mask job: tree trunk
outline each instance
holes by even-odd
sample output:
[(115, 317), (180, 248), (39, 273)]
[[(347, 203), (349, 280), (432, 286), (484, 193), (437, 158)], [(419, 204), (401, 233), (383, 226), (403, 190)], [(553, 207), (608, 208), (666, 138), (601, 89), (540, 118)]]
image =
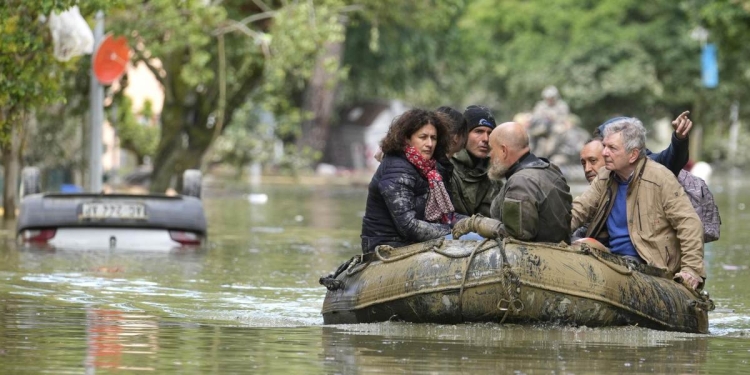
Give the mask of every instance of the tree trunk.
[(175, 168), (175, 174), (176, 178), (175, 189), (177, 192), (181, 192), (183, 187), (182, 184), (183, 182), (182, 177), (185, 170), (190, 169), (200, 169), (203, 157), (210, 145), (210, 141), (209, 143), (196, 145), (183, 151)]
[[(164, 193), (171, 185), (172, 179), (176, 178), (175, 189), (179, 192), (182, 186), (181, 178), (184, 170), (194, 168), (200, 168), (202, 158), (211, 143), (213, 131), (205, 126), (205, 118), (208, 116), (198, 112), (199, 105), (193, 104), (192, 111), (197, 111), (188, 116), (182, 109), (189, 107), (170, 104), (166, 104), (162, 113), (162, 126), (161, 137), (154, 160), (150, 190), (154, 193)], [(194, 118), (191, 123), (184, 122), (184, 118)]]
[(310, 83), (305, 94), (303, 110), (313, 113), (313, 118), (302, 123), (302, 135), (297, 141), (298, 149), (304, 152), (306, 148), (321, 155), (325, 150), (333, 110), (337, 84), (337, 76), (343, 53), (343, 44), (340, 40), (336, 42), (327, 42), (324, 47), (325, 51), (318, 56)]
[[(214, 129), (207, 126), (209, 117), (218, 109), (218, 85), (206, 88), (198, 92), (196, 88), (191, 87), (180, 79), (181, 70), (184, 66), (184, 53), (178, 52), (162, 59), (163, 68), (169, 73), (163, 82), (165, 90), (164, 106), (161, 115), (161, 136), (154, 157), (150, 191), (156, 193), (164, 193), (174, 177), (178, 177), (175, 188), (180, 191), (182, 173), (187, 169), (201, 167), (201, 160), (214, 139)], [(222, 131), (231, 123), (235, 110), (241, 107), (250, 92), (261, 83), (264, 70), (259, 66), (241, 82), (231, 82), (232, 89), (227, 92)]]
[[(12, 128), (8, 146), (2, 149), (2, 159), (4, 171), (4, 177), (3, 206), (4, 210), (3, 219), (16, 219), (16, 214), (19, 172), (20, 172), (20, 157), (19, 152), (21, 141), (21, 133), (18, 128), (22, 125), (17, 123)], [(27, 116), (22, 116), (19, 122), (23, 122)]]
[(153, 163), (152, 178), (149, 190), (153, 193), (164, 193), (170, 186), (172, 178), (175, 172), (175, 164), (181, 152), (182, 136), (178, 136), (171, 139), (163, 139), (165, 131), (162, 131), (162, 137), (163, 141), (160, 141)]

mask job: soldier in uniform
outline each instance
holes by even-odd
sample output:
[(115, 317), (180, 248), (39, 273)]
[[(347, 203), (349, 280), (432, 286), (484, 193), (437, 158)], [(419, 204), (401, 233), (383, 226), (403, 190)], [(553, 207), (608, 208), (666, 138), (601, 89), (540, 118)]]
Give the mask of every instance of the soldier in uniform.
[(532, 149), (535, 154), (547, 157), (551, 156), (554, 152), (557, 145), (555, 141), (557, 135), (562, 134), (565, 130), (567, 120), (570, 113), (567, 103), (561, 99), (558, 89), (554, 86), (548, 86), (543, 90), (542, 95), (543, 100), (538, 102), (535, 106), (533, 111), (531, 128), (529, 129), (530, 136), (533, 141)]

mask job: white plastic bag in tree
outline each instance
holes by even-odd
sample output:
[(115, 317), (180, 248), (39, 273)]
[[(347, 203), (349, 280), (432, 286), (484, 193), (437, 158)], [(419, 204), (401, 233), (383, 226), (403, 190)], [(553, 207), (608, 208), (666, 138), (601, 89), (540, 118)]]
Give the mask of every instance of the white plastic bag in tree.
[(54, 46), (54, 57), (60, 61), (67, 61), (74, 57), (93, 53), (94, 41), (93, 32), (81, 14), (77, 6), (74, 6), (59, 14), (52, 13), (49, 18), (49, 24)]

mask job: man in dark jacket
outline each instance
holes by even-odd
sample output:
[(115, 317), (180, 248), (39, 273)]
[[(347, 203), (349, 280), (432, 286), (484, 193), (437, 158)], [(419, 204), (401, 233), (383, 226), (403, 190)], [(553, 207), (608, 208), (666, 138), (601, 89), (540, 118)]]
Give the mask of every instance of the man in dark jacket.
[(521, 240), (533, 242), (570, 242), (570, 229), (572, 198), (569, 187), (559, 168), (545, 159), (537, 157), (529, 151), (529, 137), (524, 127), (519, 123), (510, 122), (499, 125), (490, 135), (491, 150), (489, 176), (493, 180), (507, 179), (504, 187), (493, 201), (491, 208), (491, 219), (476, 216), (459, 222), (454, 228), (453, 233), (455, 239), (465, 231), (474, 231), (485, 237), (495, 237), (505, 235)]
[(450, 179), (450, 191), (453, 205), (457, 213), (465, 215), (481, 214), (489, 217), (492, 200), (499, 191), (502, 185), (500, 182), (491, 181), (487, 174), (489, 163), (489, 136), (496, 125), (495, 119), (487, 108), (475, 105), (466, 108), (464, 116), (467, 121), (469, 130), (465, 148), (452, 156), (450, 160), (453, 165), (452, 177)]

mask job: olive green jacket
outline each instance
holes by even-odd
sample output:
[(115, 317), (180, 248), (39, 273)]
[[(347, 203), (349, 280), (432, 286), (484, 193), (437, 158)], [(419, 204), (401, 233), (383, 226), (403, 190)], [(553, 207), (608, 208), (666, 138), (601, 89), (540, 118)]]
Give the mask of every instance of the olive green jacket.
[[(628, 230), (632, 242), (640, 257), (650, 265), (664, 269), (672, 275), (678, 272), (688, 272), (695, 276), (706, 277), (703, 256), (703, 229), (702, 224), (683, 189), (673, 174), (664, 166), (646, 157), (639, 161), (628, 185), (626, 199)], [(615, 200), (617, 189), (614, 173), (602, 166), (597, 177), (586, 191), (573, 202), (571, 230), (591, 221), (587, 236), (605, 240), (608, 236), (606, 222)]]
[(490, 217), (490, 208), (492, 200), (502, 187), (502, 183), (490, 180), (487, 174), (489, 159), (482, 160), (475, 166), (467, 150), (463, 149), (451, 157), (451, 162), (454, 166), (452, 175), (450, 182), (449, 192), (456, 212), (468, 216), (476, 214), (480, 214), (486, 217)]
[(570, 243), (570, 230), (572, 199), (569, 186), (558, 167), (546, 160), (527, 153), (506, 172), (507, 181), (501, 191), (493, 201), (491, 209), (491, 217), (501, 221), (507, 234), (513, 238), (525, 241), (533, 242)]

